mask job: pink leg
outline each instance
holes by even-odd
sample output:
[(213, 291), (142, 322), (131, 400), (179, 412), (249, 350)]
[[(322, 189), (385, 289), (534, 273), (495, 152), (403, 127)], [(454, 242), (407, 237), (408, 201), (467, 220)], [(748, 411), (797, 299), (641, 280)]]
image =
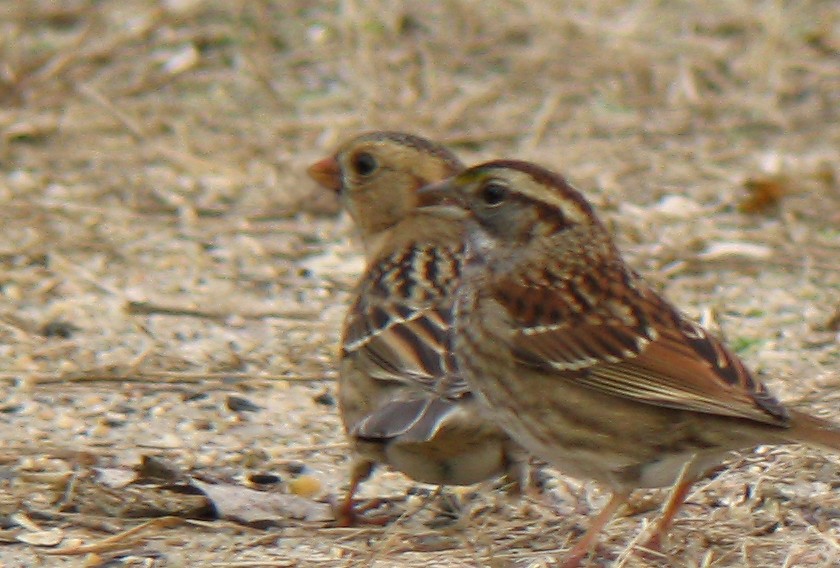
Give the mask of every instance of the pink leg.
[(585, 557), (589, 555), (597, 543), (600, 533), (613, 517), (618, 509), (627, 502), (631, 491), (623, 491), (621, 492), (615, 492), (608, 503), (590, 524), (586, 532), (570, 551), (561, 565), (562, 568), (578, 568)]
[(643, 546), (647, 549), (657, 551), (661, 550), (662, 542), (669, 530), (677, 513), (678, 513), (688, 495), (695, 478), (689, 474), (691, 462), (688, 462), (683, 468), (671, 493), (661, 516), (651, 535)]
[(373, 468), (373, 464), (369, 462), (360, 461), (354, 462), (351, 468), (351, 476), (350, 485), (344, 498), (336, 511), (336, 517), (338, 526), (346, 527), (353, 526), (358, 523), (358, 516), (353, 503), (354, 496), (361, 482), (369, 477)]

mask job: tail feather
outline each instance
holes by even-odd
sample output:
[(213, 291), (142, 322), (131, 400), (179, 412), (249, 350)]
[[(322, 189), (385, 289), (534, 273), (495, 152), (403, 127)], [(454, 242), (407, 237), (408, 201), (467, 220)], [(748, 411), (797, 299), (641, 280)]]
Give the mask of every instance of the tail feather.
[(824, 449), (840, 454), (840, 425), (830, 421), (797, 411), (790, 411), (791, 425), (789, 440)]
[(461, 404), (438, 397), (430, 397), (407, 400), (394, 400), (384, 405), (359, 422), (351, 431), (351, 436), (365, 441), (385, 443), (398, 438), (404, 442), (422, 443), (431, 441), (442, 427), (458, 413), (464, 411)]

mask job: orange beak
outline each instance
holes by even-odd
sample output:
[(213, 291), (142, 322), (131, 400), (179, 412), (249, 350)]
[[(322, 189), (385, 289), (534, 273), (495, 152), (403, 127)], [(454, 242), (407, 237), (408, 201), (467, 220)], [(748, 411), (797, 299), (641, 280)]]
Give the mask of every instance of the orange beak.
[(341, 174), (339, 165), (337, 161), (334, 157), (328, 157), (317, 162), (311, 165), (307, 170), (308, 175), (321, 186), (339, 193), (342, 189)]

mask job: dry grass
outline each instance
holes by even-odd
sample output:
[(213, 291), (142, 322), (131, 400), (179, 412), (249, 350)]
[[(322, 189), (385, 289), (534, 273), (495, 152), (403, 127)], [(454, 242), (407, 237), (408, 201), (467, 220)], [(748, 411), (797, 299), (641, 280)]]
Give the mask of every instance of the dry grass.
[[(333, 529), (292, 525), (266, 532), (221, 521), (147, 529), (116, 553), (105, 547), (77, 555), (46, 555), (49, 547), (16, 542), (21, 531), (60, 530), (64, 545), (97, 542), (138, 525), (118, 498), (108, 506), (67, 490), (67, 481), (92, 467), (132, 465), (152, 453), (203, 475), (238, 478), (253, 470), (286, 473), (285, 464), (303, 462), (333, 495), (345, 481), (342, 436), (333, 410), (314, 401), (332, 386), (336, 333), (361, 260), (350, 225), (304, 176), (303, 168), (342, 138), (363, 129), (392, 128), (422, 133), (451, 144), (468, 162), (501, 155), (535, 160), (561, 170), (595, 202), (638, 267), (660, 283), (673, 300), (719, 328), (785, 400), (800, 400), (836, 417), (840, 393), (840, 230), (840, 14), (834, 1), (674, 2), (449, 0), (435, 3), (264, 1), (39, 1), (0, 4), (0, 199), (4, 238), (0, 244), (0, 379), (4, 386), (0, 475), (0, 558), (5, 566), (406, 566), (543, 566), (569, 543), (605, 496), (589, 485), (556, 486), (559, 514), (537, 504), (511, 502), (489, 489), (463, 496), (464, 511), (455, 525), (436, 527), (435, 503), (418, 495), (396, 505), (405, 516), (385, 529)], [(791, 447), (736, 459), (695, 491), (673, 531), (669, 563), (688, 567), (836, 566), (840, 565), (838, 459)], [(627, 551), (654, 516), (649, 511), (620, 519), (609, 527), (596, 565), (645, 566)], [(753, 215), (738, 212), (750, 187), (779, 187), (782, 201)], [(364, 488), (367, 494), (403, 495), (410, 482), (385, 472)], [(245, 397), (261, 406), (255, 413), (230, 410), (229, 395)]]

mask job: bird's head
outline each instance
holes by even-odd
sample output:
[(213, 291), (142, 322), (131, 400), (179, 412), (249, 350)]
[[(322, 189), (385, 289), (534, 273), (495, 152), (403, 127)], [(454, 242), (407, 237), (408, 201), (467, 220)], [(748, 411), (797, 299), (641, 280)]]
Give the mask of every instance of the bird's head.
[(420, 137), (400, 132), (378, 131), (359, 135), (342, 144), (333, 155), (317, 162), (309, 167), (308, 174), (323, 187), (335, 191), (361, 230), (363, 238), (367, 240), (398, 223), (417, 206), (417, 190), (425, 185), (441, 180), (463, 170), (463, 165), (447, 148)]

